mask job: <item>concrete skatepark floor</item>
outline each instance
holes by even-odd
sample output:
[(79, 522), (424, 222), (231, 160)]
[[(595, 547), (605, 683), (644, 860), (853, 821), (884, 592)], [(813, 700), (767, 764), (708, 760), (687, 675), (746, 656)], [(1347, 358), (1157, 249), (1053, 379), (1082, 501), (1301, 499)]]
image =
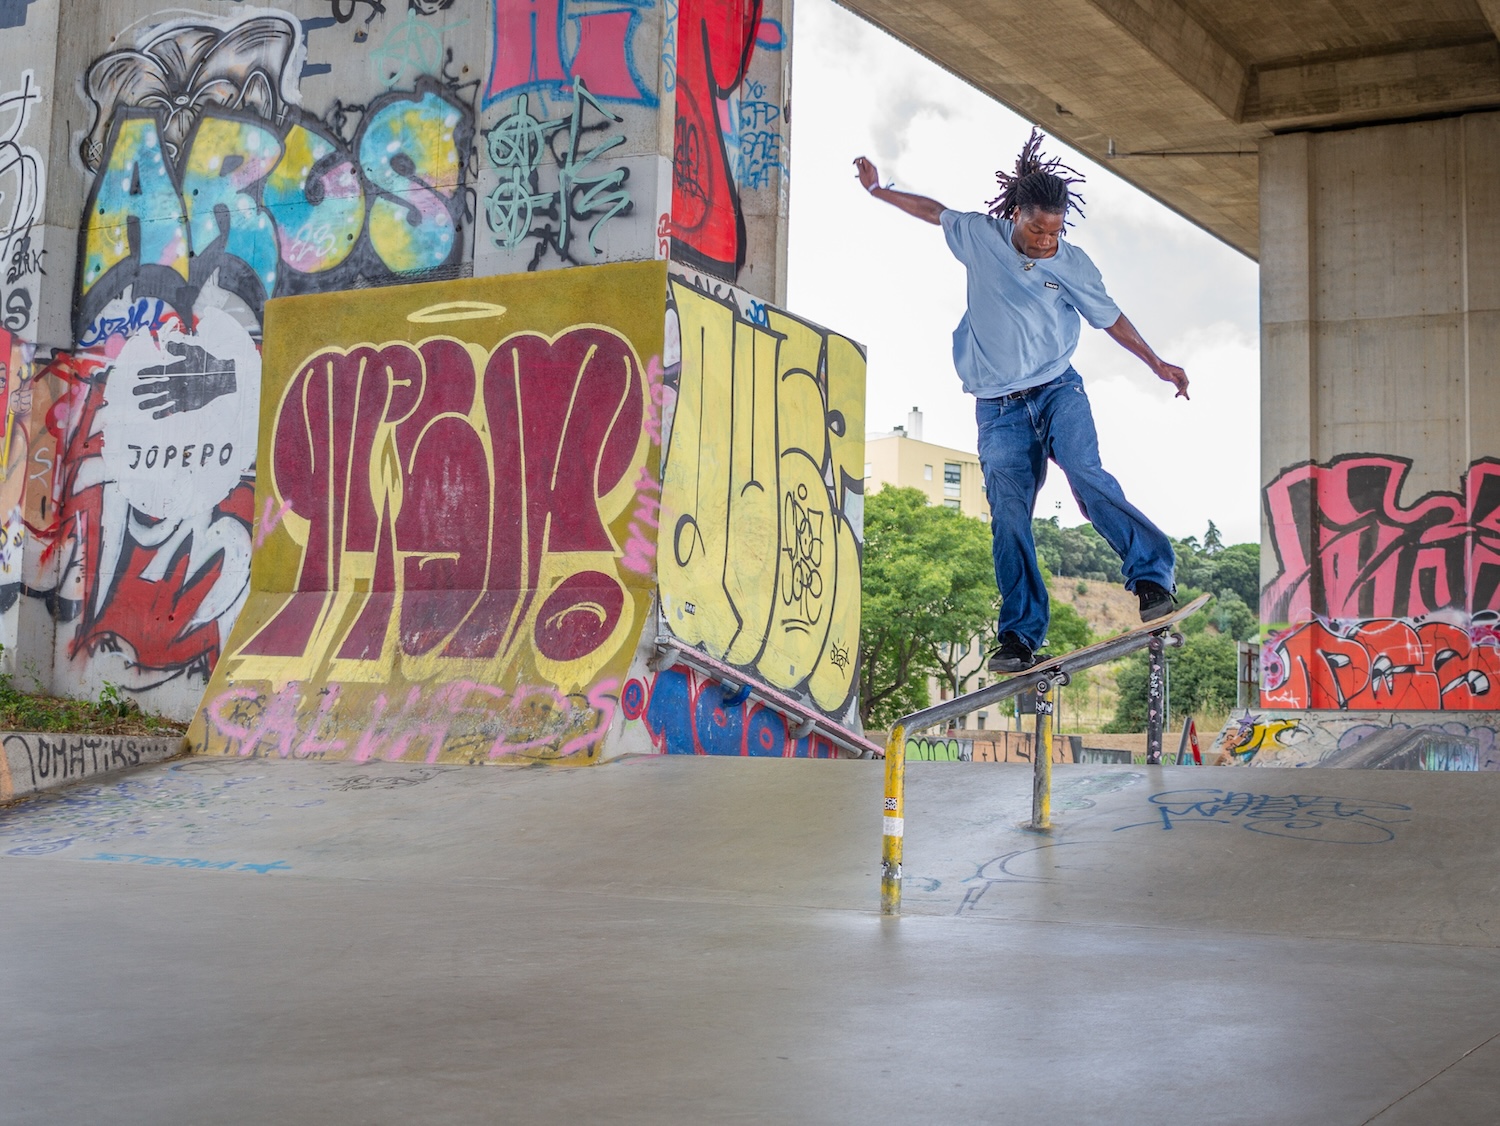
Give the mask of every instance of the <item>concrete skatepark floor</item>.
[(1027, 833), (1030, 770), (1003, 764), (909, 763), (905, 916), (877, 915), (881, 763), (653, 758), (571, 770), (195, 759), (155, 766), (0, 810), (0, 937), (8, 954), (0, 995), (0, 1122), (21, 1124), (926, 1122), (1459, 1124), (1500, 1122), (1500, 904), (1495, 896), (1500, 776), (1215, 768), (1057, 767), (1054, 833)]

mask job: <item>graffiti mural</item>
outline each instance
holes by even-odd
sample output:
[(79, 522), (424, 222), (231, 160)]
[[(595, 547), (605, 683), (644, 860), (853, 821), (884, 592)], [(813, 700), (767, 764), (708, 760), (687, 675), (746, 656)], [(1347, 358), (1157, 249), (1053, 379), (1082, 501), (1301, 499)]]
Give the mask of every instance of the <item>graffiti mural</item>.
[(303, 297), (271, 304), (256, 504), (278, 518), (256, 555), (251, 598), (215, 675), (191, 737), (195, 745), (218, 753), (472, 761), (515, 758), (596, 758), (651, 601), (651, 580), (622, 564), (640, 481), (658, 473), (659, 445), (652, 437), (652, 359), (661, 354), (665, 265), (644, 263), (443, 283), (363, 294)]
[[(644, 23), (643, 13), (657, 6), (654, 0), (493, 0), (491, 69), (483, 98), (486, 106), (526, 92), (561, 98), (569, 96), (575, 79), (582, 79), (596, 98), (607, 101), (656, 106), (655, 83), (645, 75), (655, 71), (656, 44), (645, 42), (655, 28)], [(637, 42), (651, 69), (644, 74), (637, 61)]]
[(1500, 610), (1500, 461), (1485, 458), (1472, 463), (1457, 492), (1433, 492), (1403, 505), (1402, 488), (1412, 466), (1409, 458), (1351, 453), (1323, 465), (1309, 463), (1282, 472), (1265, 490), (1265, 504), (1279, 571), (1262, 594), (1262, 618), (1269, 622), (1308, 621), (1315, 615), (1337, 619), (1417, 618), (1442, 610)]
[[(630, 214), (634, 207), (626, 185), (630, 169), (595, 165), (605, 154), (626, 142), (625, 134), (611, 130), (623, 120), (603, 107), (579, 78), (574, 85), (571, 112), (565, 117), (542, 121), (532, 115), (528, 94), (517, 95), (515, 110), (485, 134), (488, 156), (500, 178), (486, 200), (486, 219), (497, 246), (511, 250), (534, 238), (535, 249), (527, 269), (535, 270), (549, 249), (563, 262), (577, 265), (597, 259), (603, 252), (597, 242), (601, 231), (613, 217)], [(547, 168), (548, 190), (540, 189), (544, 157)], [(575, 248), (575, 238), (581, 237), (583, 245)]]
[(1291, 767), (1310, 766), (1394, 770), (1457, 771), (1500, 771), (1500, 746), (1491, 722), (1460, 721), (1443, 712), (1292, 712), (1248, 711), (1231, 717), (1213, 746), (1216, 765), (1242, 765), (1260, 767)]
[(14, 90), (0, 90), (0, 283), (0, 327), (18, 334), (32, 328), (36, 279), (44, 273), (41, 240), (42, 204), (46, 191), (45, 164), (38, 150), (22, 142), (42, 96), (31, 70), (21, 72), (19, 84)]
[(739, 314), (740, 297), (718, 298), (674, 277), (671, 287), (676, 356), (677, 399), (663, 475), (657, 568), (665, 623), (676, 636), (780, 689), (802, 693), (827, 714), (839, 715), (849, 708), (855, 683), (860, 598), (865, 359), (857, 344), (767, 307), (764, 327)]
[(797, 736), (797, 722), (739, 692), (728, 693), (718, 681), (703, 676), (680, 664), (643, 679), (628, 680), (619, 699), (625, 720), (642, 722), (655, 749), (660, 753), (785, 758), (839, 758), (835, 743), (819, 732)]
[(93, 115), (79, 136), (77, 154), (92, 178), (79, 237), (73, 348), (37, 365), (26, 424), (10, 430), (28, 460), (25, 519), (42, 549), (21, 587), (72, 628), (58, 633), (59, 661), (74, 663), (73, 678), (106, 654), (109, 679), (137, 692), (179, 685), (152, 706), (191, 709), (250, 591), (263, 309), (276, 296), (453, 275), (461, 262), (473, 114), (440, 76), (416, 76), (411, 90), (385, 90), (360, 107), (339, 105), (322, 121), (303, 111), (298, 83), (305, 62), (304, 29), (292, 17), (261, 9), (220, 20), (186, 18), (145, 28), (91, 63), (81, 83)]
[(672, 208), (673, 258), (731, 281), (737, 277), (746, 257), (746, 227), (734, 171), (740, 155), (736, 148), (733, 160), (726, 140), (723, 115), (747, 75), (761, 25), (763, 0), (681, 0), (678, 16), (676, 70), (676, 110), (673, 157), (674, 177)]
[(1500, 460), (1475, 460), (1456, 492), (1433, 491), (1406, 504), (1402, 495), (1411, 460), (1384, 455), (1349, 454), (1325, 464), (1307, 463), (1282, 472), (1265, 490), (1265, 503), (1278, 571), (1262, 592), (1262, 620), (1270, 624), (1263, 648), (1263, 703), (1269, 707), (1444, 709), (1494, 709), (1500, 693)]
[(1346, 623), (1318, 621), (1273, 633), (1262, 648), (1263, 706), (1438, 710), (1494, 709), (1500, 706), (1500, 615), (1487, 611), (1461, 626), (1442, 621), (1414, 623), (1404, 619), (1379, 619)]
[(88, 204), (80, 269), (77, 332), (84, 337), (109, 302), (129, 288), (133, 297), (161, 297), (186, 319), (205, 285), (215, 283), (257, 313), (270, 296), (434, 276), (460, 259), (464, 183), (473, 116), (437, 79), (421, 78), (413, 91), (386, 93), (369, 104), (349, 140), (294, 111), (296, 94), (285, 75), (294, 72), (300, 32), (288, 17), (259, 15), (223, 29), (192, 24), (161, 29), (139, 49), (106, 54), (91, 66), (84, 81), (96, 117), (79, 150), (86, 167), (97, 174)]

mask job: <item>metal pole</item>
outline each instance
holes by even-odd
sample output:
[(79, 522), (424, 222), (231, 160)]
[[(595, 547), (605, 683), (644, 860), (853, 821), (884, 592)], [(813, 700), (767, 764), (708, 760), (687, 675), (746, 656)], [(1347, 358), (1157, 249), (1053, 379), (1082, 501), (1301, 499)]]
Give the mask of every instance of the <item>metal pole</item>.
[(906, 727), (899, 724), (891, 730), (886, 750), (882, 855), (881, 910), (883, 915), (899, 915), (901, 903), (901, 888), (904, 833), (904, 775)]
[(1148, 644), (1149, 670), (1148, 684), (1147, 764), (1157, 765), (1161, 764), (1165, 698), (1165, 638), (1160, 634), (1154, 634)]
[(1050, 827), (1051, 772), (1053, 740), (1052, 724), (1053, 708), (1051, 699), (1052, 681), (1049, 677), (1042, 677), (1035, 685), (1035, 716), (1033, 810), (1031, 829), (1044, 831)]

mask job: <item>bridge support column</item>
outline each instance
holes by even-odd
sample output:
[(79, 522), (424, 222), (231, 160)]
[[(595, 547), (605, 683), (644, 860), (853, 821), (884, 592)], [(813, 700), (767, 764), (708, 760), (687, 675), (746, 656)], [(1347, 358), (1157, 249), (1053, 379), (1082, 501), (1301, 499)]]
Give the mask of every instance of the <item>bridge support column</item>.
[(1500, 706), (1500, 654), (1492, 630), (1500, 604), (1500, 113), (1478, 113), (1435, 120), (1273, 137), (1262, 144), (1261, 157), (1263, 592), (1263, 707), (1296, 712), (1324, 709), (1406, 712), (1483, 712)]

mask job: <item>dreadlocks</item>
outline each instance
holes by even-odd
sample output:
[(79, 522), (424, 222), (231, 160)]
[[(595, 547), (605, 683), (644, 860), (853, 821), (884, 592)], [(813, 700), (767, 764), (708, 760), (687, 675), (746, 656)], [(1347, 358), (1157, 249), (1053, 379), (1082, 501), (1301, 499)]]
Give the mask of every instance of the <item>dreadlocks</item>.
[(1084, 183), (1082, 175), (1056, 158), (1045, 158), (1040, 151), (1044, 137), (1035, 126), (1019, 155), (1012, 175), (998, 170), (995, 176), (1002, 190), (996, 198), (987, 202), (990, 216), (1014, 220), (1021, 209), (1034, 208), (1048, 213), (1065, 215), (1074, 210), (1083, 218), (1083, 198), (1070, 191), (1070, 185)]

